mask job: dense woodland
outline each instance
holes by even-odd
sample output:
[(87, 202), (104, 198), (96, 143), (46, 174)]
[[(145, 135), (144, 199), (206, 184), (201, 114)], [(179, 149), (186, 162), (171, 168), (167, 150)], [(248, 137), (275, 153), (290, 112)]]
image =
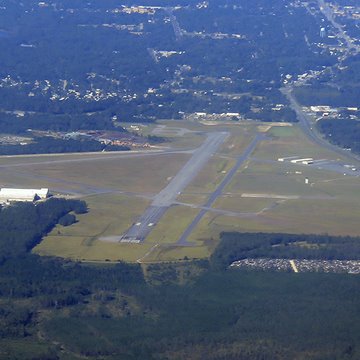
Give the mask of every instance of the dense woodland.
[(360, 122), (355, 120), (347, 119), (322, 119), (317, 122), (317, 126), (319, 130), (323, 133), (330, 142), (338, 146), (349, 149), (356, 153), (360, 154)]
[[(147, 266), (145, 277), (140, 265), (124, 264), (87, 265), (55, 258), (40, 257), (31, 253), (31, 249), (53, 226), (67, 215), (86, 212), (86, 203), (75, 200), (52, 199), (35, 205), (27, 203), (4, 208), (0, 211), (0, 255), (0, 359), (74, 359), (79, 357), (91, 359), (252, 359), (275, 359), (359, 359), (360, 323), (358, 319), (360, 284), (357, 276), (334, 274), (309, 274), (268, 273), (227, 270), (230, 260), (249, 254), (269, 252), (269, 256), (286, 256), (288, 248), (300, 241), (300, 236), (281, 234), (223, 234), (221, 242), (210, 260), (189, 261), (176, 264), (156, 264)], [(313, 244), (330, 245), (338, 250), (334, 254), (356, 253), (355, 239), (314, 236), (302, 237), (303, 241)], [(269, 244), (281, 245), (276, 255)], [(311, 253), (302, 253), (311, 257)]]
[(0, 155), (9, 155), (32, 154), (57, 153), (82, 152), (110, 151), (121, 151), (130, 150), (130, 147), (124, 146), (106, 145), (98, 141), (94, 140), (57, 139), (50, 137), (38, 137), (34, 138), (33, 142), (26, 145), (0, 145)]
[(35, 204), (31, 203), (16, 203), (11, 206), (7, 206), (1, 209), (0, 216), (0, 231), (1, 235), (0, 248), (0, 256), (1, 262), (6, 261), (8, 257), (17, 256), (28, 252), (37, 244), (41, 241), (42, 237), (50, 231), (56, 224), (61, 217), (72, 211), (76, 214), (85, 213), (87, 210), (85, 202), (77, 200), (70, 200), (51, 198), (49, 200)]
[(225, 269), (234, 261), (248, 258), (274, 258), (297, 259), (338, 260), (360, 260), (360, 253), (359, 238), (347, 236), (345, 237), (325, 235), (312, 235), (302, 234), (302, 235), (278, 233), (248, 233), (226, 232), (221, 234), (221, 242), (212, 255), (211, 260), (212, 265), (216, 268)]
[(333, 107), (360, 107), (360, 100), (358, 95), (360, 89), (360, 85), (350, 86), (349, 85), (340, 87), (336, 87), (320, 83), (317, 83), (310, 86), (299, 87), (295, 88), (294, 93), (297, 99), (305, 106), (326, 105)]

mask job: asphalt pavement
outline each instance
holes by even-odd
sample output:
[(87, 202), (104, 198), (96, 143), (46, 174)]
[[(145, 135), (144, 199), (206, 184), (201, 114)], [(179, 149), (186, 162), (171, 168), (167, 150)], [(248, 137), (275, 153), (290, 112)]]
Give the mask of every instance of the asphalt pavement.
[(312, 141), (320, 146), (338, 154), (350, 160), (359, 162), (359, 157), (344, 149), (342, 149), (337, 146), (333, 145), (318, 135), (315, 129), (313, 129), (307, 114), (304, 113), (301, 106), (297, 101), (292, 93), (293, 87), (289, 85), (281, 89), (282, 93), (286, 96), (290, 103), (290, 107), (294, 110), (300, 123), (300, 125), (303, 131)]
[(257, 134), (256, 136), (249, 145), (246, 149), (238, 158), (236, 163), (233, 168), (229, 171), (223, 180), (212, 194), (204, 205), (205, 209), (201, 209), (200, 211), (188, 227), (181, 236), (176, 244), (180, 246), (192, 246), (193, 244), (187, 241), (188, 237), (206, 213), (208, 210), (205, 208), (210, 208), (212, 205), (221, 194), (225, 188), (231, 181), (233, 177), (238, 170), (249, 157), (256, 147), (259, 142), (265, 139), (265, 135), (261, 134)]
[(155, 196), (152, 203), (145, 211), (142, 215), (121, 238), (120, 242), (126, 242), (139, 243), (143, 241), (165, 213), (169, 206), (173, 204), (178, 196), (195, 177), (203, 167), (216, 152), (220, 146), (230, 134), (226, 132), (211, 132), (213, 133), (208, 133), (207, 138), (201, 146), (194, 152), (192, 157), (169, 183), (166, 187)]

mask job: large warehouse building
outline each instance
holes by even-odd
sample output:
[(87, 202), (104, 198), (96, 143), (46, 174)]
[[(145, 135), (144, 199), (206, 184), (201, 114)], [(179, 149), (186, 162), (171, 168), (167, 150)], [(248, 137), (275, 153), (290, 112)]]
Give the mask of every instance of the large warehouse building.
[(49, 188), (33, 189), (27, 189), (7, 188), (0, 188), (0, 203), (7, 203), (19, 201), (28, 201), (32, 202), (41, 199), (46, 199), (49, 195)]

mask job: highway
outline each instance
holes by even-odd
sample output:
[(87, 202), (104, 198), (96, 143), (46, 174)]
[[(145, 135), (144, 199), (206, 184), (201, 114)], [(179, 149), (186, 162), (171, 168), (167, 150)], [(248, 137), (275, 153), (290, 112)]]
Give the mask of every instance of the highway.
[(192, 157), (162, 191), (155, 196), (151, 204), (140, 217), (121, 238), (120, 241), (123, 242), (140, 243), (144, 240), (164, 214), (170, 205), (171, 206), (175, 201), (178, 196), (195, 177), (198, 173), (214, 154), (229, 135), (227, 132), (213, 132), (208, 134), (207, 138), (201, 146), (194, 152)]
[(194, 244), (187, 242), (188, 237), (209, 209), (212, 205), (221, 194), (224, 189), (230, 182), (235, 174), (238, 170), (248, 158), (255, 149), (258, 143), (264, 139), (265, 139), (265, 135), (261, 134), (257, 134), (257, 135), (252, 141), (246, 149), (238, 158), (236, 163), (233, 167), (227, 174), (223, 180), (212, 194), (204, 205), (204, 208), (200, 210), (200, 211), (188, 227), (181, 236), (176, 244), (180, 246), (190, 246)]
[(312, 141), (320, 146), (338, 154), (350, 160), (354, 161), (359, 161), (360, 159), (359, 157), (348, 151), (330, 143), (318, 135), (318, 133), (312, 128), (311, 121), (308, 117), (308, 115), (304, 113), (301, 106), (297, 101), (292, 93), (293, 89), (292, 85), (288, 85), (280, 89), (283, 94), (285, 95), (289, 102), (291, 107), (295, 112), (300, 123), (300, 125), (303, 131)]
[[(294, 97), (293, 90), (296, 84), (289, 84), (279, 90), (287, 97), (291, 107), (295, 112), (302, 128), (305, 134), (315, 143), (352, 161), (359, 161), (360, 157), (353, 154), (330, 143), (321, 137), (317, 131), (312, 128), (311, 121), (308, 116), (308, 115), (303, 112), (301, 106)], [(344, 31), (343, 26), (336, 21), (332, 10), (324, 0), (317, 0), (319, 8), (322, 13), (337, 31), (337, 37), (343, 39), (344, 42), (347, 49), (347, 57), (349, 54), (354, 55), (360, 53), (360, 46), (353, 43), (353, 39)], [(340, 66), (338, 64), (334, 66)]]

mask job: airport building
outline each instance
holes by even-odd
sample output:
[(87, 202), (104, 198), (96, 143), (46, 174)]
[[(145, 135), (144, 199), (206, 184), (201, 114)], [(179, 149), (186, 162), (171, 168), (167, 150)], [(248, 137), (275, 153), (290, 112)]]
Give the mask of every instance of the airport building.
[(33, 189), (27, 189), (7, 188), (0, 188), (0, 203), (9, 203), (13, 202), (22, 201), (32, 202), (41, 199), (46, 199), (49, 195), (49, 188)]

